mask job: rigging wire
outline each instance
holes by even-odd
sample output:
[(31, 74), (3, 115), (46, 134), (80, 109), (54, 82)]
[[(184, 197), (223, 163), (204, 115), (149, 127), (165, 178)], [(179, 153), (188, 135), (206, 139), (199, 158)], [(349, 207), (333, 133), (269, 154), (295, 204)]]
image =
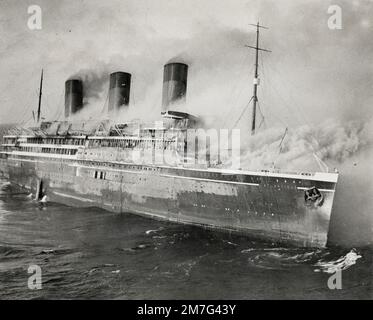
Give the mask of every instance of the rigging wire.
[(233, 127), (231, 127), (231, 129), (236, 127), (239, 122), (241, 119), (246, 110), (253, 98), (253, 96), (245, 106), (242, 111), (239, 117), (235, 123)]
[(260, 113), (261, 117), (261, 121), (259, 125), (257, 130), (259, 131), (260, 128), (265, 121), (265, 117), (261, 109), (259, 100), (257, 101), (258, 103), (258, 109)]
[[(240, 83), (242, 83), (243, 82), (238, 80), (241, 80), (238, 78), (233, 87), (230, 93), (228, 101), (229, 100), (231, 99), (234, 92), (237, 88)], [(241, 61), (239, 65), (243, 69), (246, 64), (246, 59), (247, 61), (248, 56), (245, 50), (244, 53), (243, 58), (239, 61)], [(248, 75), (245, 72), (244, 76)]]
[[(23, 108), (21, 112), (20, 112), (21, 114), (19, 118), (19, 120), (22, 124), (22, 122), (25, 118), (26, 117), (27, 111), (31, 111), (28, 109), (30, 109), (30, 105), (27, 103), (26, 103)], [(28, 96), (27, 97), (27, 101), (30, 101), (30, 96), (33, 94), (29, 92)]]
[[(254, 97), (252, 96), (248, 103), (245, 106), (238, 119), (233, 127), (233, 128), (237, 126), (238, 123), (241, 119), (244, 113), (248, 107), (250, 103)], [(258, 131), (264, 122), (265, 118), (263, 113), (260, 107), (259, 100), (257, 100), (258, 105), (258, 109), (260, 113), (261, 117), (262, 118), (258, 128)], [(252, 68), (252, 70), (254, 66), (253, 64)]]
[(62, 90), (61, 93), (57, 109), (55, 113), (55, 116), (51, 119), (54, 119), (59, 120), (61, 115), (62, 115), (62, 109), (63, 111), (62, 105), (64, 93), (64, 90)]
[(103, 115), (104, 114), (106, 109), (108, 109), (108, 103), (109, 95), (109, 91), (106, 95), (105, 103), (104, 101), (103, 107), (100, 113)]
[[(270, 89), (268, 90), (272, 89), (283, 102), (285, 105), (285, 106), (290, 113), (293, 113), (290, 109), (286, 104), (286, 103), (282, 97), (272, 83), (272, 82), (271, 78), (269, 74), (271, 73), (267, 71), (267, 69), (268, 67), (262, 63), (263, 72), (263, 75), (268, 75), (266, 78), (265, 86), (267, 90)], [(288, 122), (284, 121), (285, 120), (281, 117), (277, 116), (275, 112), (274, 113), (273, 110), (269, 113), (268, 114), (277, 120), (285, 127), (289, 127), (290, 125)]]
[[(227, 122), (227, 121), (231, 120), (230, 114), (232, 114), (233, 110), (237, 108), (238, 104), (238, 101), (242, 94), (242, 93), (246, 87), (246, 85), (242, 85), (238, 95), (237, 95), (234, 103), (232, 103), (232, 107), (230, 108), (229, 109), (225, 115), (224, 120), (223, 126), (224, 128)], [(233, 93), (238, 89), (239, 85), (243, 83), (246, 84), (244, 80), (244, 78), (248, 77), (248, 75), (252, 73), (254, 66), (255, 65), (252, 65), (248, 73), (246, 71), (242, 77), (238, 78), (229, 96), (229, 100), (233, 97)], [(244, 69), (245, 64), (246, 66), (246, 61), (249, 57), (247, 53), (245, 51), (245, 55), (242, 60), (241, 65), (241, 69)], [(241, 112), (241, 114), (233, 127), (234, 128), (237, 124), (241, 118), (243, 114)], [(248, 105), (248, 103), (246, 103), (243, 112), (244, 112)], [(252, 100), (252, 96), (250, 100), (251, 101)]]
[(264, 117), (262, 117), (261, 122), (260, 122), (258, 127), (257, 130), (258, 132), (264, 122)]
[(29, 118), (24, 118), (24, 119), (20, 124), (21, 126), (22, 124), (22, 126), (30, 121), (33, 117), (32, 112), (29, 116)]
[[(297, 118), (306, 124), (310, 125), (306, 118), (304, 113), (303, 113), (299, 107), (297, 107), (298, 104), (290, 94), (288, 96), (292, 101), (293, 106), (286, 102), (282, 95), (279, 92), (276, 87), (275, 87), (272, 82), (272, 85), (273, 88), (276, 92), (283, 102), (285, 106), (291, 114), (294, 113), (294, 109), (297, 113), (295, 114), (299, 117)], [(268, 63), (268, 67), (281, 78), (283, 78), (282, 77), (281, 73), (272, 65)], [(288, 79), (287, 78), (287, 82), (293, 86), (296, 87), (292, 81)]]
[[(311, 125), (307, 120), (304, 113), (303, 113), (301, 109), (297, 107), (297, 103), (291, 95), (288, 96), (292, 100), (295, 111), (297, 111), (298, 118), (304, 122), (310, 129), (309, 134), (310, 138), (315, 142), (318, 147), (320, 147), (320, 144), (317, 138), (313, 133), (312, 127)], [(312, 150), (313, 155), (315, 158), (317, 163), (322, 170), (326, 168), (326, 171), (330, 170), (329, 169), (326, 163), (321, 160), (320, 157), (317, 156), (317, 152), (311, 142), (308, 142), (308, 144)], [(282, 101), (284, 105), (290, 113), (294, 113), (293, 112), (291, 105), (286, 102), (286, 101), (273, 84), (269, 81), (270, 86), (274, 89), (279, 97)], [(281, 74), (272, 66), (271, 65), (272, 70), (281, 77)], [(293, 82), (289, 80), (290, 84), (295, 86)], [(324, 167), (323, 169), (321, 165), (321, 163)]]
[(288, 128), (286, 128), (284, 133), (281, 139), (279, 146), (279, 153), (281, 153), (282, 149), (282, 144), (288, 131)]
[[(236, 121), (233, 127), (233, 128), (237, 126), (237, 125), (241, 119), (244, 113), (248, 107), (253, 98), (253, 96), (252, 96), (247, 104), (245, 104), (245, 106), (242, 111), (240, 115)], [(259, 104), (259, 100), (257, 100), (259, 110), (262, 118), (260, 123), (258, 129), (259, 130), (261, 126), (264, 122), (264, 115), (261, 109)], [(253, 64), (250, 70), (249, 74), (251, 74), (254, 68), (255, 64)], [(237, 101), (240, 96), (241, 96), (242, 92), (245, 87), (243, 86), (239, 96), (238, 95)], [(224, 118), (227, 119), (224, 121), (227, 121), (228, 117), (228, 115)], [(246, 53), (245, 57), (247, 58), (248, 56)], [(230, 108), (232, 109), (228, 111), (231, 112), (233, 108)], [(261, 57), (261, 53), (259, 53), (260, 58)], [(244, 74), (248, 75), (247, 73)]]
[[(44, 99), (42, 98), (44, 101), (44, 107), (47, 107), (43, 109), (49, 110), (50, 107), (49, 106), (48, 100), (46, 95), (45, 94), (43, 95)], [(40, 119), (41, 120), (44, 118), (45, 121), (45, 115), (43, 118), (42, 116), (41, 114)]]
[[(32, 112), (34, 111), (31, 105), (27, 104), (25, 104), (25, 105), (21, 112), (20, 120), (19, 121), (20, 125), (23, 125), (29, 121), (33, 118)], [(39, 97), (40, 88), (35, 90), (35, 94)], [(29, 98), (32, 94), (32, 91), (31, 91), (28, 96), (27, 101), (34, 100)], [(29, 111), (31, 115), (27, 116), (27, 114)]]
[[(289, 112), (294, 114), (288, 106), (286, 102), (283, 98), (279, 93), (277, 89), (273, 86), (272, 87), (272, 83), (270, 83), (269, 85), (277, 94), (278, 99), (279, 97), (279, 102), (282, 103), (280, 104), (285, 106), (285, 107)], [(282, 118), (284, 117), (279, 116), (274, 112), (272, 112), (271, 115), (272, 116), (280, 122), (284, 127), (288, 126), (289, 127), (295, 127), (289, 123), (291, 122), (284, 122), (286, 121)]]

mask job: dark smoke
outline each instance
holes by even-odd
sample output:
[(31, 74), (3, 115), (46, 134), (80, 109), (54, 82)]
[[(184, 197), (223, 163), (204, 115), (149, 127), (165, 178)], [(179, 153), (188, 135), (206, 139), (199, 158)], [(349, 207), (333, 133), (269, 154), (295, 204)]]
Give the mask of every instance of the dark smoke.
[(80, 79), (83, 83), (83, 90), (84, 94), (83, 101), (84, 105), (89, 104), (93, 100), (106, 99), (104, 92), (108, 86), (110, 69), (108, 65), (103, 63), (98, 63), (94, 68), (86, 69), (82, 69), (70, 77), (69, 79)]

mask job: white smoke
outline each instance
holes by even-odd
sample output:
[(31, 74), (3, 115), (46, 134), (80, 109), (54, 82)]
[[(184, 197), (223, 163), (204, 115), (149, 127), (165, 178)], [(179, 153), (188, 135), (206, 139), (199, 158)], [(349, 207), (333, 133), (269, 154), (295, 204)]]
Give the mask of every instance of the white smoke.
[(346, 122), (334, 120), (329, 120), (313, 127), (306, 125), (286, 131), (282, 128), (272, 128), (259, 133), (254, 136), (248, 136), (240, 141), (243, 141), (241, 163), (242, 168), (251, 169), (268, 169), (274, 166), (286, 170), (320, 171), (319, 165), (313, 154), (314, 154), (332, 168), (342, 165), (346, 161), (351, 159), (358, 153), (372, 145), (373, 141), (372, 128), (373, 121), (370, 119), (366, 121), (352, 121)]

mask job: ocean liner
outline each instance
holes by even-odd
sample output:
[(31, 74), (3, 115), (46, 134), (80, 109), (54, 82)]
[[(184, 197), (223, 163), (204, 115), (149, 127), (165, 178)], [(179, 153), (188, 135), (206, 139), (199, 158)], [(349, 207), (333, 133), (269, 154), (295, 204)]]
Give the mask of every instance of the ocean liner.
[[(154, 218), (219, 230), (238, 233), (279, 243), (283, 242), (300, 246), (321, 247), (327, 245), (329, 225), (338, 174), (334, 172), (292, 173), (283, 172), (277, 169), (257, 171), (226, 168), (218, 161), (213, 162), (207, 144), (204, 160), (196, 162), (197, 154), (190, 154), (191, 148), (195, 151), (198, 147), (189, 148), (195, 138), (194, 132), (203, 125), (198, 117), (173, 108), (176, 104), (181, 105), (186, 96), (187, 87), (188, 65), (176, 62), (164, 65), (162, 108), (159, 120), (151, 123), (130, 120), (120, 124), (112, 120), (96, 121), (71, 121), (72, 116), (83, 108), (84, 83), (77, 78), (65, 81), (65, 121), (41, 121), (41, 103), (43, 72), (40, 85), (39, 105), (35, 118), (37, 125), (29, 127), (14, 126), (3, 137), (0, 155), (0, 176), (32, 192), (35, 199), (41, 201), (47, 200), (74, 206), (96, 206), (114, 212), (128, 212)], [(108, 101), (108, 112), (112, 113), (129, 107), (131, 83), (131, 74), (124, 72), (110, 73)], [(265, 49), (259, 48), (259, 24), (256, 24), (256, 45), (251, 47), (256, 51), (254, 83), (252, 102), (252, 134), (256, 129), (256, 112), (258, 77), (258, 52)]]

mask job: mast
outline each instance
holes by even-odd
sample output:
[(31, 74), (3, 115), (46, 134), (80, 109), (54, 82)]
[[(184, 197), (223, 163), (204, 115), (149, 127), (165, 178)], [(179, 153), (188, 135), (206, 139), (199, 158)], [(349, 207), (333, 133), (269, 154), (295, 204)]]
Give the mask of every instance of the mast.
[(256, 108), (258, 100), (257, 93), (257, 88), (259, 84), (259, 75), (258, 68), (259, 62), (258, 64), (259, 51), (263, 51), (270, 52), (272, 51), (268, 50), (259, 47), (259, 28), (268, 29), (267, 27), (263, 26), (261, 26), (258, 21), (257, 24), (249, 24), (256, 27), (256, 47), (247, 45), (245, 46), (250, 48), (255, 49), (255, 71), (253, 85), (253, 95), (251, 99), (253, 101), (252, 118), (251, 131), (251, 135), (255, 135), (256, 125)]
[(39, 94), (39, 98), (37, 114), (37, 123), (39, 123), (41, 116), (41, 102), (42, 92), (43, 76), (43, 70), (42, 68), (40, 83)]

